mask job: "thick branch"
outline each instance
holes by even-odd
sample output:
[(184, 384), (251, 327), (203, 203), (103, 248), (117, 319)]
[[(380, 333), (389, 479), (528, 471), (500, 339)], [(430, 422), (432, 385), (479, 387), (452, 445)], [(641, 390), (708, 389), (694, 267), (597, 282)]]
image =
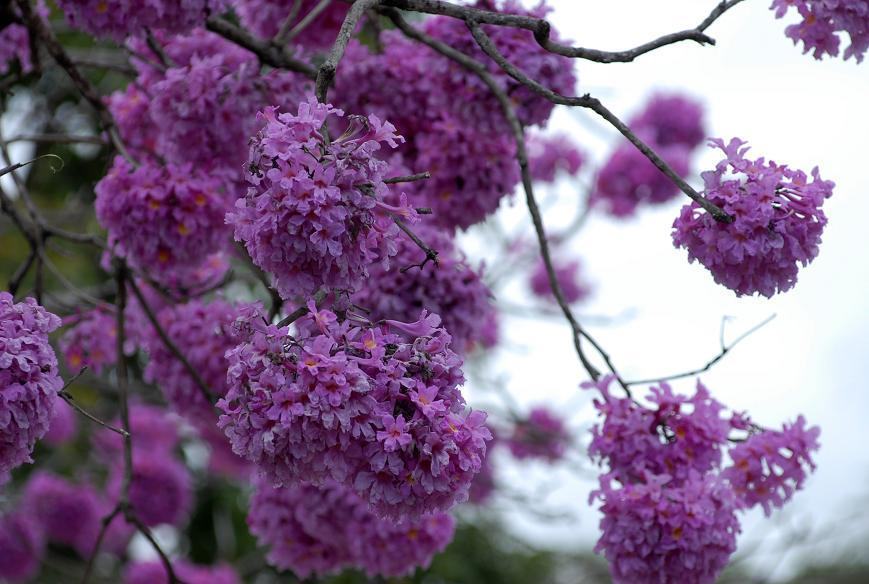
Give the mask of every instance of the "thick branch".
[(318, 76), (316, 70), (308, 64), (293, 57), (289, 49), (258, 38), (252, 35), (245, 30), (220, 17), (212, 16), (206, 22), (207, 29), (249, 50), (257, 55), (261, 63), (277, 68), (298, 72), (313, 80)]

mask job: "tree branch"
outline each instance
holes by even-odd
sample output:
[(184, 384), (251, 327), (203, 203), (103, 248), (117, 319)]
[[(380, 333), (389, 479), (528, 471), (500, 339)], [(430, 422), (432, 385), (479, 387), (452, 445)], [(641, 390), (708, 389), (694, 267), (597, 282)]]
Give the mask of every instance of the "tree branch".
[(288, 48), (276, 45), (253, 36), (245, 30), (220, 17), (212, 16), (207, 19), (206, 24), (207, 29), (256, 54), (263, 64), (300, 73), (313, 80), (317, 78), (317, 72), (313, 67), (306, 63), (293, 57)]
[(338, 65), (343, 56), (350, 39), (360, 19), (367, 10), (374, 8), (380, 4), (382, 0), (357, 0), (351, 7), (346, 16), (339, 31), (328, 57), (317, 71), (316, 79), (315, 94), (319, 102), (325, 103), (329, 87), (334, 79)]

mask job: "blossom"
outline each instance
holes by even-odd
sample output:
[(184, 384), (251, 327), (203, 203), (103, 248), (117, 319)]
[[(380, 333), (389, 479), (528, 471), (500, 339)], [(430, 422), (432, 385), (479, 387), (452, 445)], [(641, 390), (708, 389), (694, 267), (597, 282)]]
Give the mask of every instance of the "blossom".
[(538, 181), (546, 183), (553, 183), (560, 172), (570, 176), (576, 175), (584, 164), (585, 156), (566, 134), (557, 133), (550, 135), (541, 135), (533, 134), (526, 136), (526, 145), (529, 161), (529, 168), (532, 179)]
[(689, 262), (698, 261), (711, 272), (716, 282), (732, 290), (739, 296), (758, 293), (769, 298), (794, 286), (797, 280), (798, 264), (805, 266), (817, 256), (822, 232), (828, 220), (820, 207), (832, 194), (834, 182), (822, 180), (816, 166), (812, 171), (810, 180), (805, 173), (764, 159), (749, 160), (744, 157), (748, 149), (742, 140), (735, 138), (726, 144), (720, 139), (711, 140), (710, 145), (720, 149), (727, 155), (714, 169), (703, 173), (706, 198), (734, 218), (731, 223), (717, 221), (694, 202), (684, 206), (674, 223), (673, 240), (675, 246), (687, 248)]
[(5, 291), (0, 293), (0, 477), (22, 464), (32, 462), (31, 454), (37, 440), (43, 437), (49, 429), (57, 396), (63, 384), (58, 372), (56, 356), (47, 336), (61, 325), (60, 318), (41, 307), (32, 297), (16, 304), (12, 295)]
[(106, 176), (97, 183), (95, 209), (100, 224), (108, 230), (108, 242), (117, 254), (126, 258), (132, 267), (146, 271), (159, 281), (179, 272), (197, 270), (212, 252), (226, 247), (228, 240), (228, 231), (224, 226), (224, 216), (228, 203), (222, 184), (211, 176), (198, 173), (192, 166), (158, 165), (149, 161), (136, 168), (121, 157), (116, 157), (113, 165)]
[(203, 24), (209, 12), (221, 12), (224, 6), (223, 0), (187, 0), (180, 2), (173, 0), (150, 0), (146, 3), (132, 2), (128, 0), (58, 0), (57, 4), (64, 13), (70, 25), (98, 36), (104, 36), (120, 42), (129, 35), (143, 35), (147, 29), (161, 29), (175, 33), (185, 32), (198, 25)]
[(65, 402), (56, 400), (48, 432), (43, 437), (44, 442), (53, 446), (58, 446), (67, 442), (74, 438), (78, 428), (77, 413), (74, 409)]
[[(204, 566), (178, 560), (173, 560), (172, 565), (175, 574), (179, 579), (188, 584), (240, 584), (241, 580), (237, 573), (231, 566), (223, 564), (211, 566)], [(132, 563), (124, 569), (124, 584), (169, 584), (169, 579), (164, 565), (158, 560)]]
[(38, 573), (44, 551), (44, 542), (39, 529), (32, 517), (21, 511), (10, 513), (0, 516), (0, 550), (4, 550), (0, 557), (0, 579), (11, 582), (25, 582), (30, 580)]
[(105, 308), (99, 307), (74, 317), (71, 328), (61, 337), (59, 345), (68, 367), (73, 373), (77, 373), (87, 366), (92, 373), (99, 375), (106, 366), (115, 365), (117, 353), (116, 342), (117, 334), (115, 313)]
[(767, 517), (774, 507), (781, 508), (805, 482), (808, 470), (813, 471), (816, 467), (811, 454), (820, 447), (817, 439), (821, 429), (817, 427), (806, 428), (806, 420), (800, 415), (794, 424), (784, 424), (782, 431), (764, 430), (751, 436), (744, 442), (738, 444), (728, 452), (734, 464), (724, 469), (722, 474), (730, 483), (736, 493), (749, 508), (760, 503)]
[(696, 475), (680, 486), (670, 486), (668, 475), (650, 476), (646, 482), (615, 487), (606, 479), (602, 480), (600, 489), (594, 496), (602, 502), (601, 537), (594, 550), (607, 558), (615, 584), (658, 584), (662, 582), (678, 582), (686, 584), (709, 584), (714, 583), (736, 548), (736, 536), (741, 530), (735, 514), (735, 499), (729, 489), (711, 477), (703, 478)]
[(99, 494), (90, 485), (79, 485), (72, 483), (61, 477), (45, 471), (38, 471), (30, 476), (24, 490), (22, 505), (26, 512), (35, 519), (48, 541), (72, 547), (83, 557), (88, 557), (100, 531), (102, 506)]
[[(555, 260), (553, 266), (559, 287), (565, 300), (569, 303), (579, 302), (587, 298), (591, 293), (591, 286), (581, 278), (579, 260), (561, 261)], [(544, 262), (541, 257), (537, 262), (530, 279), (530, 286), (535, 295), (551, 301), (555, 300), (549, 279), (548, 271)]]
[(343, 112), (312, 99), (300, 103), (297, 114), (280, 113), (274, 108), (267, 108), (259, 114), (265, 126), (253, 140), (247, 167), (248, 193), (225, 218), (234, 227), (236, 240), (244, 243), (255, 264), (273, 275), (276, 288), (285, 299), (310, 294), (323, 286), (353, 290), (368, 274), (368, 267), (374, 264), (388, 265), (389, 257), (395, 254), (394, 240), (399, 233), (387, 213), (378, 212), (378, 205), (389, 188), (383, 182), (386, 164), (374, 156), (382, 146), (395, 147), (402, 139), (394, 133), (394, 126), (375, 117), (350, 116), (346, 132), (327, 143), (319, 131), (322, 126), (344, 116)]
[(869, 4), (864, 0), (773, 0), (770, 8), (775, 11), (776, 18), (782, 18), (794, 7), (802, 20), (787, 27), (785, 33), (796, 45), (802, 40), (805, 54), (812, 50), (814, 58), (820, 60), (825, 53), (834, 57), (839, 55), (840, 43), (846, 32), (849, 36), (850, 44), (843, 53), (844, 60), (854, 57), (858, 63), (862, 62), (865, 53), (869, 46)]
[(396, 522), (378, 517), (369, 510), (366, 503), (351, 489), (334, 482), (318, 487), (304, 484), (276, 489), (263, 479), (258, 479), (248, 515), (248, 525), (260, 544), (268, 547), (267, 562), (279, 569), (290, 569), (301, 579), (313, 574), (323, 575), (351, 567), (364, 570), (368, 576), (396, 577), (410, 574), (418, 567), (427, 567), (435, 554), (443, 550), (453, 537), (455, 521), (448, 515), (440, 512), (410, 521)]
[(507, 439), (506, 443), (514, 457), (519, 459), (538, 458), (551, 462), (557, 461), (563, 458), (570, 444), (571, 439), (563, 420), (547, 408), (539, 406), (532, 409), (526, 418), (516, 421), (512, 434)]
[[(133, 454), (132, 478), (129, 490), (129, 501), (134, 512), (148, 527), (162, 524), (181, 525), (188, 518), (193, 498), (192, 482), (188, 469), (182, 464), (167, 454), (147, 451), (144, 447), (137, 447)], [(111, 465), (106, 490), (109, 495), (116, 498), (120, 495), (125, 470), (122, 464), (116, 462)]]
[(703, 107), (699, 102), (687, 96), (675, 93), (656, 93), (649, 100), (641, 111), (632, 118), (629, 124), (632, 130), (640, 132), (646, 135), (652, 144), (666, 147), (676, 145), (692, 148), (701, 145), (706, 135), (706, 130), (703, 118)]
[[(23, 24), (14, 22), (6, 23), (0, 34), (0, 75), (4, 76), (14, 71), (14, 62), (20, 67), (21, 73), (28, 73), (32, 70), (33, 64), (31, 60), (31, 45), (27, 27)], [(44, 20), (48, 18), (49, 12), (44, 0), (37, 0), (33, 7), (37, 15)], [(7, 9), (17, 17), (20, 17), (20, 10), (11, 3)]]
[[(356, 491), (379, 516), (402, 519), (446, 509), (465, 499), (471, 479), (480, 469), (490, 435), (482, 412), (467, 412), (458, 385), (462, 382), (461, 359), (449, 349), (450, 337), (443, 328), (429, 329), (425, 336), (415, 336), (393, 326), (383, 328), (341, 319), (321, 318), (321, 324), (310, 314), (295, 322), (298, 334), (291, 334), (288, 328), (257, 324), (247, 326), (249, 338), (227, 353), (229, 392), (217, 405), (224, 413), (218, 422), (229, 438), (235, 453), (249, 459), (275, 485), (291, 486), (303, 482), (319, 487), (334, 480)], [(407, 330), (417, 329), (429, 317), (424, 316)], [(428, 408), (415, 405), (421, 401), (427, 402)]]

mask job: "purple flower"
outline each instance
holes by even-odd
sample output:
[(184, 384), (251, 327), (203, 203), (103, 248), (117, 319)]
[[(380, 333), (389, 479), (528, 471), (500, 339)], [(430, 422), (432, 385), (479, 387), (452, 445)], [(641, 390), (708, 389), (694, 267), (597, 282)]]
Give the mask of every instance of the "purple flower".
[[(0, 75), (4, 76), (12, 72), (16, 64), (20, 67), (21, 72), (26, 74), (32, 70), (32, 66), (30, 49), (31, 45), (27, 27), (23, 24), (9, 21), (0, 32)], [(43, 0), (38, 0), (32, 7), (40, 18), (47, 20), (49, 15), (49, 11)], [(11, 14), (20, 17), (19, 8), (9, 3), (8, 8)]]
[(578, 146), (574, 144), (568, 136), (564, 134), (557, 133), (552, 135), (527, 135), (526, 142), (531, 176), (533, 180), (547, 183), (553, 183), (560, 172), (570, 176), (576, 175), (584, 165), (585, 156)]
[(703, 107), (699, 102), (687, 96), (677, 94), (657, 93), (651, 97), (644, 109), (630, 121), (629, 125), (633, 130), (644, 133), (653, 144), (666, 147), (676, 145), (694, 149), (700, 145), (707, 136), (705, 125), (703, 121)]
[(55, 315), (47, 311), (32, 298), (16, 303), (10, 293), (0, 291), (0, 478), (21, 464), (32, 462), (30, 455), (37, 441), (44, 436), (49, 429), (58, 392), (64, 384), (58, 373), (56, 356), (47, 336), (61, 325), (61, 320)]
[(839, 55), (840, 41), (845, 36), (839, 33), (847, 33), (851, 42), (844, 52), (843, 57), (845, 61), (853, 56), (858, 63), (862, 62), (865, 53), (869, 46), (869, 4), (864, 0), (773, 0), (770, 8), (775, 11), (776, 18), (782, 18), (791, 8), (795, 8), (802, 20), (787, 27), (785, 32), (788, 37), (792, 39), (795, 45), (802, 40), (805, 54), (812, 50), (814, 58), (820, 60), (825, 53), (834, 57)]
[[(193, 500), (193, 490), (192, 481), (188, 470), (184, 465), (165, 453), (147, 451), (144, 447), (140, 446), (135, 449), (133, 459), (132, 479), (129, 492), (130, 504), (137, 515), (148, 527), (163, 524), (180, 526), (187, 520)], [(120, 494), (124, 471), (123, 465), (118, 461), (111, 465), (106, 491), (112, 497), (117, 498)]]
[(377, 439), (383, 442), (383, 446), (386, 453), (405, 448), (412, 442), (412, 436), (406, 432), (407, 425), (402, 415), (395, 417), (386, 414), (381, 420), (384, 430), (377, 432)]
[(539, 458), (549, 462), (555, 462), (562, 459), (570, 445), (571, 439), (563, 420), (545, 407), (539, 406), (531, 410), (527, 418), (516, 421), (512, 434), (508, 437), (506, 443), (514, 457), (520, 459)]
[[(557, 281), (565, 300), (569, 303), (579, 302), (586, 299), (591, 293), (591, 286), (581, 278), (579, 260), (561, 261), (553, 261)], [(535, 295), (554, 303), (555, 299), (550, 283), (547, 269), (544, 261), (540, 257), (531, 276), (530, 283), (531, 288)]]
[(14, 512), (0, 516), (0, 551), (0, 579), (13, 583), (30, 581), (39, 571), (44, 549), (44, 542), (38, 526), (30, 515), (22, 512)]
[[(229, 565), (204, 566), (190, 563), (185, 561), (174, 560), (172, 564), (173, 570), (178, 578), (187, 584), (240, 584), (241, 580), (235, 570)], [(131, 563), (124, 570), (123, 584), (170, 584), (163, 562), (155, 561)]]
[(206, 16), (212, 11), (220, 13), (224, 8), (224, 0), (186, 0), (182, 2), (175, 0), (151, 0), (147, 3), (133, 2), (129, 0), (58, 0), (58, 6), (65, 14), (70, 25), (95, 35), (108, 37), (116, 41), (121, 41), (129, 35), (143, 35), (146, 29), (163, 29), (169, 32), (178, 33), (187, 31), (197, 25), (204, 24)]
[[(282, 23), (286, 20), (294, 6), (294, 0), (232, 0), (232, 4), (245, 27), (258, 36), (269, 39), (277, 34)], [(334, 41), (348, 10), (348, 6), (340, 2), (332, 2), (293, 39), (294, 43), (312, 49), (328, 49)], [(294, 26), (303, 19), (319, 4), (319, 0), (303, 0), (299, 6), (296, 19), (291, 25)]]
[(99, 307), (76, 317), (70, 329), (65, 332), (59, 343), (61, 351), (71, 372), (77, 373), (84, 367), (88, 367), (92, 373), (99, 375), (106, 366), (113, 366), (116, 361), (116, 339), (117, 335), (115, 314), (108, 308)]
[(49, 430), (43, 437), (44, 442), (53, 446), (59, 446), (71, 440), (75, 437), (78, 427), (78, 413), (66, 403), (56, 399), (53, 414), (51, 420)]
[(732, 223), (719, 222), (693, 202), (685, 206), (674, 222), (673, 240), (675, 246), (687, 248), (689, 262), (698, 261), (711, 272), (716, 282), (732, 290), (739, 296), (758, 293), (769, 298), (776, 293), (789, 290), (797, 282), (798, 264), (805, 266), (817, 256), (822, 232), (828, 220), (820, 207), (832, 194), (834, 182), (821, 180), (817, 167), (813, 169), (811, 180), (803, 173), (761, 158), (752, 161), (744, 158), (748, 148), (742, 140), (734, 138), (727, 145), (720, 139), (711, 140), (709, 145), (721, 149), (727, 157), (712, 170), (702, 173), (706, 185), (705, 196), (734, 218)]

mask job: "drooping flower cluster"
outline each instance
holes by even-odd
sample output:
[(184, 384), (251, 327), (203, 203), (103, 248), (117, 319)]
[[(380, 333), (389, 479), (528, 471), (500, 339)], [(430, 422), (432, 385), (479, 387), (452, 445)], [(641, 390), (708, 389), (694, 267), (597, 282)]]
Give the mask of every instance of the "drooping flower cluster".
[(109, 242), (115, 253), (126, 258), (132, 267), (144, 270), (158, 280), (175, 278), (179, 273), (196, 271), (211, 253), (227, 247), (229, 231), (224, 224), (224, 216), (229, 203), (225, 189), (221, 182), (206, 174), (200, 173), (190, 165), (179, 166), (171, 165), (162, 166), (147, 162), (135, 168), (121, 157), (117, 157), (108, 174), (97, 183), (95, 209), (100, 224), (108, 230)]
[(98, 493), (89, 485), (72, 483), (61, 477), (45, 471), (38, 471), (28, 479), (23, 495), (22, 506), (29, 516), (33, 517), (43, 534), (46, 541), (70, 547), (76, 550), (81, 557), (89, 557), (100, 530), (100, 521), (105, 509)]
[(96, 36), (103, 36), (122, 42), (128, 35), (138, 35), (143, 36), (148, 29), (162, 29), (168, 32), (181, 33), (203, 23), (210, 12), (221, 12), (225, 4), (224, 0), (148, 0), (144, 2), (132, 2), (128, 0), (58, 0), (57, 4), (64, 13), (71, 26), (88, 32)]
[[(803, 418), (779, 431), (759, 429), (744, 413), (726, 414), (724, 406), (712, 398), (701, 383), (691, 398), (675, 394), (665, 382), (651, 390), (649, 408), (628, 397), (617, 398), (608, 390), (613, 378), (608, 376), (585, 388), (596, 388), (603, 396), (594, 403), (604, 420), (593, 429), (589, 452), (605, 469), (599, 489), (591, 495), (602, 502), (602, 535), (595, 549), (608, 559), (615, 583), (654, 583), (674, 581), (701, 584), (714, 582), (735, 549), (740, 527), (735, 513), (760, 504), (768, 513), (771, 507), (782, 507), (803, 484), (808, 471), (815, 468), (810, 454), (817, 449), (818, 428), (806, 428)], [(731, 431), (749, 432), (747, 439), (734, 445), (730, 440)]]
[[(5, 75), (14, 71), (16, 63), (22, 73), (29, 73), (33, 67), (31, 59), (31, 47), (29, 35), (27, 28), (24, 24), (12, 22), (7, 24), (0, 31), (0, 75)], [(47, 19), (49, 12), (44, 0), (38, 0), (32, 7), (42, 19)], [(17, 17), (20, 17), (20, 10), (11, 2), (6, 8)]]
[(675, 246), (687, 249), (689, 262), (698, 261), (711, 272), (716, 282), (732, 290), (739, 296), (758, 293), (769, 298), (776, 293), (789, 290), (797, 282), (798, 264), (805, 266), (817, 256), (822, 233), (828, 219), (820, 207), (832, 194), (834, 182), (822, 180), (816, 166), (812, 171), (811, 179), (803, 172), (763, 159), (749, 160), (744, 157), (748, 149), (742, 140), (735, 138), (726, 144), (720, 139), (711, 140), (709, 144), (722, 150), (726, 157), (711, 171), (704, 172), (705, 197), (734, 218), (731, 223), (717, 221), (695, 203), (684, 206), (674, 223), (673, 240)]
[[(591, 295), (591, 286), (581, 277), (579, 260), (572, 260), (564, 262), (554, 259), (553, 266), (558, 284), (566, 302), (572, 303), (584, 300)], [(531, 289), (535, 295), (546, 300), (555, 301), (555, 297), (550, 282), (545, 263), (542, 258), (537, 261), (529, 282)]]
[[(330, 2), (318, 15), (312, 15), (313, 10), (320, 4), (319, 0), (302, 0), (298, 7), (295, 18), (291, 23), (290, 30), (306, 19), (315, 16), (298, 34), (294, 35), (291, 42), (312, 49), (323, 49), (332, 45), (348, 11), (348, 5), (341, 2)], [(257, 35), (264, 38), (274, 38), (281, 26), (294, 9), (294, 0), (233, 0), (233, 5), (243, 25)]]
[(41, 533), (34, 519), (24, 511), (17, 511), (0, 516), (0, 551), (0, 580), (11, 582), (27, 582), (38, 573), (44, 550), (44, 541)]
[(417, 567), (428, 567), (433, 556), (443, 550), (452, 539), (455, 523), (452, 517), (444, 513), (437, 513), (412, 520), (395, 522), (375, 516), (363, 500), (350, 488), (333, 482), (316, 487), (307, 484), (275, 489), (263, 478), (257, 481), (248, 516), (248, 525), (260, 544), (269, 548), (267, 562), (280, 569), (289, 569), (299, 578), (306, 578), (312, 574), (322, 575), (352, 567), (364, 570), (368, 576), (396, 577), (412, 573)]
[(236, 202), (235, 209), (225, 217), (235, 229), (235, 239), (244, 243), (254, 263), (274, 277), (275, 287), (285, 299), (310, 294), (324, 286), (352, 290), (367, 276), (369, 266), (379, 263), (386, 267), (390, 256), (394, 255), (398, 230), (387, 213), (394, 211), (412, 220), (415, 212), (404, 204), (399, 210), (382, 202), (389, 189), (383, 180), (388, 165), (374, 156), (384, 144), (394, 149), (402, 139), (391, 124), (373, 116), (349, 116), (349, 127), (332, 141), (326, 141), (320, 129), (344, 116), (343, 112), (312, 98), (299, 104), (298, 114), (280, 113), (274, 108), (267, 108), (259, 115), (266, 125), (253, 141), (246, 174), (250, 186), (247, 195)]
[(63, 384), (58, 372), (56, 355), (48, 340), (48, 335), (62, 324), (60, 318), (41, 307), (32, 297), (16, 304), (11, 294), (4, 291), (0, 293), (0, 480), (8, 476), (8, 472), (22, 464), (32, 462), (30, 456), (37, 440), (43, 437), (49, 429), (57, 396)]
[(526, 145), (529, 161), (529, 170), (533, 180), (545, 183), (553, 183), (561, 172), (569, 176), (577, 175), (584, 163), (585, 156), (579, 147), (565, 134), (558, 133), (551, 135), (541, 135), (533, 134), (526, 137)]
[[(512, 193), (520, 178), (515, 158), (515, 141), (497, 100), (476, 75), (417, 42), (405, 38), (397, 30), (382, 34), (382, 51), (374, 53), (360, 43), (350, 43), (336, 80), (335, 100), (351, 111), (370, 111), (389, 118), (408, 141), (399, 151), (401, 164), (412, 172), (431, 171), (432, 178), (409, 186), (407, 192), (416, 205), (432, 208), (434, 222), (448, 229), (463, 229), (481, 221), (497, 209), (502, 199)], [(485, 27), (493, 41), (507, 58), (532, 77), (557, 91), (572, 94), (575, 84), (572, 62), (539, 47), (529, 31), (504, 27)], [(424, 32), (487, 63), (492, 76), (516, 104), (517, 113), (525, 125), (545, 125), (552, 108), (551, 102), (533, 93), (507, 75), (477, 48), (462, 21), (446, 17), (437, 17), (426, 20)], [(542, 5), (529, 12), (514, 2), (479, 2), (476, 6), (542, 17), (548, 11)]]
[[(645, 204), (657, 204), (664, 203), (678, 196), (679, 188), (639, 150), (632, 144), (625, 141), (616, 150), (599, 171), (590, 202), (616, 217), (626, 217), (634, 215), (638, 207)], [(690, 170), (691, 156), (706, 134), (702, 117), (702, 106), (690, 98), (676, 94), (655, 94), (649, 101), (643, 110), (636, 115), (629, 124), (634, 133), (648, 145), (680, 176), (686, 176)]]
[[(204, 566), (176, 560), (172, 562), (172, 567), (175, 574), (179, 579), (187, 584), (240, 584), (241, 580), (235, 570), (229, 565)], [(169, 578), (162, 562), (156, 561), (140, 562), (129, 564), (124, 571), (124, 584), (169, 584)]]
[(353, 297), (354, 303), (370, 312), (369, 317), (373, 320), (390, 319), (402, 321), (413, 321), (423, 308), (443, 316), (441, 324), (449, 333), (452, 339), (451, 349), (461, 353), (470, 346), (484, 341), (484, 330), (487, 321), (495, 311), (490, 291), (482, 279), (482, 269), (473, 269), (457, 248), (451, 235), (435, 228), (421, 226), (415, 228), (416, 235), (428, 246), (438, 252), (437, 263), (426, 261), (426, 253), (408, 237), (397, 240), (397, 252), (387, 271), (377, 265), (370, 270), (370, 276)]
[(556, 462), (562, 459), (566, 453), (571, 443), (571, 437), (563, 420), (548, 408), (539, 406), (532, 409), (527, 417), (516, 421), (511, 434), (506, 441), (512, 455), (518, 459), (538, 458), (550, 462)]
[(249, 331), (249, 339), (228, 353), (230, 391), (217, 405), (226, 413), (219, 419), (236, 453), (252, 460), (274, 485), (291, 485), (303, 482), (321, 486), (333, 480), (353, 488), (379, 515), (396, 518), (415, 517), (431, 512), (444, 510), (465, 499), (472, 477), (479, 471), (490, 434), (484, 424), (486, 415), (479, 411), (467, 412), (458, 385), (463, 381), (460, 358), (449, 349), (450, 338), (435, 315), (423, 314), (419, 321), (409, 324), (386, 320), (382, 326), (368, 326), (349, 320), (340, 321), (332, 311), (318, 309), (310, 302), (312, 313), (296, 322), (300, 333), (292, 336), (288, 329), (264, 324), (259, 316), (239, 324)]
[(770, 8), (775, 11), (776, 18), (782, 18), (794, 7), (802, 20), (797, 23), (789, 25), (784, 33), (797, 45), (802, 40), (805, 54), (812, 50), (814, 58), (820, 60), (825, 53), (835, 58), (839, 53), (841, 40), (840, 33), (848, 33), (850, 44), (843, 53), (844, 60), (854, 57), (859, 64), (869, 48), (869, 0), (773, 0)]
[(116, 340), (117, 336), (116, 325), (116, 316), (108, 309), (101, 306), (74, 317), (72, 327), (65, 332), (59, 344), (68, 367), (72, 373), (77, 373), (86, 366), (93, 373), (99, 375), (105, 367), (114, 365), (117, 355)]
[[(164, 308), (158, 315), (158, 320), (166, 334), (174, 342), (190, 365), (195, 369), (213, 397), (222, 397), (226, 392), (227, 386), (226, 375), (228, 363), (224, 354), (236, 345), (231, 329), (232, 325), (241, 314), (242, 308), (219, 298), (207, 303), (197, 300)], [(144, 372), (144, 380), (156, 383), (176, 412), (191, 420), (216, 421), (212, 405), (187, 368), (155, 332), (145, 342), (145, 349), (150, 358)]]

